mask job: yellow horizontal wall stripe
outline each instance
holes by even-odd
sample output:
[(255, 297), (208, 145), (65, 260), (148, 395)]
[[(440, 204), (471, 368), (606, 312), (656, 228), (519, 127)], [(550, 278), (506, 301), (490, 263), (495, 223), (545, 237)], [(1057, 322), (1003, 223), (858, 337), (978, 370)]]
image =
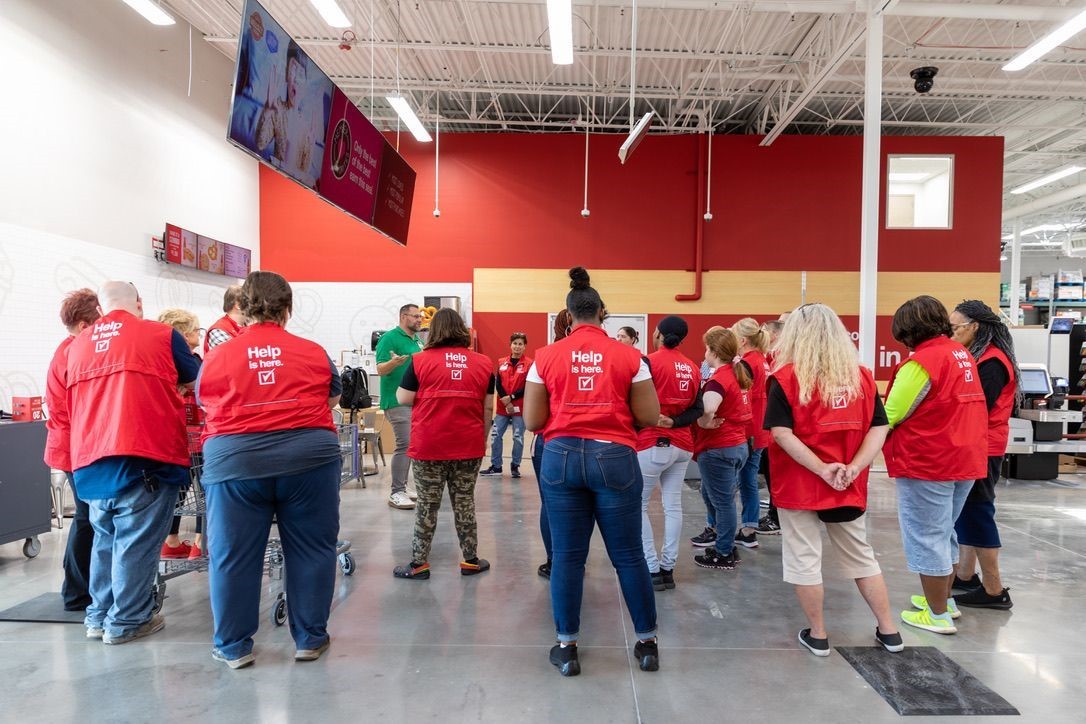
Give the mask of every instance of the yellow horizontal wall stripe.
[[(675, 270), (593, 270), (591, 274), (594, 287), (599, 291), (609, 309), (617, 313), (692, 314), (749, 314), (757, 316), (775, 316), (801, 303), (801, 272), (769, 270), (747, 271), (713, 271), (704, 273), (702, 298), (695, 302), (675, 301), (675, 294), (692, 293), (694, 284), (694, 273)], [(475, 268), (473, 312), (553, 312), (560, 308), (569, 289), (567, 269)], [(979, 298), (991, 302), (998, 296), (999, 273), (880, 272), (879, 278), (878, 315), (892, 315), (901, 302), (920, 294), (932, 294), (951, 307), (963, 298)], [(806, 272), (806, 300), (826, 303), (841, 315), (850, 316), (859, 314), (859, 272)]]

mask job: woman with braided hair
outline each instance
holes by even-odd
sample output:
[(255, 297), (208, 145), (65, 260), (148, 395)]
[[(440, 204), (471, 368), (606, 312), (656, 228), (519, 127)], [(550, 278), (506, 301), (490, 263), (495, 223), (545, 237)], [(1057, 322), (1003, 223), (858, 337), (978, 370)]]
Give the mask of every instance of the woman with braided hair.
[[(987, 439), (988, 471), (986, 478), (976, 481), (955, 524), (955, 529), (960, 547), (960, 557), (953, 586), (967, 591), (953, 597), (958, 606), (1009, 609), (1013, 605), (1007, 589), (1003, 586), (998, 565), (998, 556), (1001, 543), (994, 515), (995, 488), (1008, 441), (1009, 419), (1018, 403), (1020, 382), (1013, 342), (1008, 328), (991, 308), (978, 299), (960, 302), (950, 316), (953, 339), (967, 348), (975, 359), (989, 414)], [(982, 575), (978, 578), (975, 572), (978, 559)]]

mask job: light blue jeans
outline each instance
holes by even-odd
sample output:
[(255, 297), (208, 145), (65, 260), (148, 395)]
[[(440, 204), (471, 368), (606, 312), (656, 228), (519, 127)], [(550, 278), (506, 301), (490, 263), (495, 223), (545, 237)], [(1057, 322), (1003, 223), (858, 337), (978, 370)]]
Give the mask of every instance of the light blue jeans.
[[(682, 490), (685, 473), (692, 454), (675, 446), (661, 447), (654, 446), (638, 452), (637, 456), (644, 483), (642, 495), (642, 544), (650, 573), (658, 573), (660, 569), (673, 570), (676, 564), (682, 525)], [(664, 511), (664, 538), (659, 558), (657, 556), (653, 529), (648, 513), (649, 501), (657, 485), (660, 489), (661, 503)]]
[(739, 473), (746, 461), (749, 447), (745, 443), (737, 446), (710, 449), (699, 454), (698, 462), (701, 475), (701, 483), (703, 495), (712, 507), (709, 511), (717, 534), (715, 546), (719, 554), (727, 556), (733, 549), (737, 527), (737, 515), (735, 498)]
[(953, 572), (953, 566), (959, 561), (959, 550), (954, 525), (965, 503), (974, 481), (970, 480), (937, 482), (905, 478), (896, 478), (899, 521), (907, 564), (910, 571), (927, 576), (945, 576)]
[(742, 507), (741, 520), (741, 527), (758, 529), (760, 507), (758, 478), (758, 474), (761, 460), (765, 452), (766, 448), (755, 448), (750, 453), (744, 465), (739, 474), (739, 490)]
[(92, 602), (86, 610), (85, 625), (89, 628), (102, 628), (111, 637), (121, 637), (151, 620), (154, 600), (152, 591), (157, 571), (160, 549), (169, 529), (178, 495), (178, 486), (161, 484), (153, 491), (148, 491), (141, 482), (127, 488), (111, 499), (88, 500), (90, 521), (95, 533), (90, 566), (90, 591)]
[(522, 416), (514, 416), (498, 415), (494, 417), (491, 433), (492, 467), (501, 468), (503, 459), (503, 437), (508, 427), (512, 424), (513, 430), (512, 458), (511, 464), (519, 467), (522, 461), (525, 424)]

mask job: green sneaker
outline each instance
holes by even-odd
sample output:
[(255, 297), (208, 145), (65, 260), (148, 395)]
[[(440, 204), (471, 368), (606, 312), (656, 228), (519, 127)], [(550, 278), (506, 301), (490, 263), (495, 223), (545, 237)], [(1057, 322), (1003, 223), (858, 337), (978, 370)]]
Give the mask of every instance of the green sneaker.
[(901, 618), (903, 622), (914, 627), (941, 634), (948, 635), (956, 633), (957, 629), (952, 620), (933, 618), (929, 610), (925, 609), (917, 611), (901, 611)]
[[(911, 605), (915, 608), (922, 610), (930, 610), (925, 597), (921, 595), (913, 595), (910, 599)], [(956, 619), (960, 618), (962, 614), (954, 599), (952, 598), (947, 600), (947, 610), (950, 614), (952, 619)]]

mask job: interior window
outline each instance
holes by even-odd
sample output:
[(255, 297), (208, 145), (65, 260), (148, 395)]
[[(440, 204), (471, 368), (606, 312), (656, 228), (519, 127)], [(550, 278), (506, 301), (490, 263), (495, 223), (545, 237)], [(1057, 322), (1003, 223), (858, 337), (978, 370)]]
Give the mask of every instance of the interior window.
[(953, 156), (930, 155), (918, 156), (891, 155), (888, 159), (888, 172), (886, 218), (886, 228), (943, 228), (948, 229), (952, 227), (953, 170)]

